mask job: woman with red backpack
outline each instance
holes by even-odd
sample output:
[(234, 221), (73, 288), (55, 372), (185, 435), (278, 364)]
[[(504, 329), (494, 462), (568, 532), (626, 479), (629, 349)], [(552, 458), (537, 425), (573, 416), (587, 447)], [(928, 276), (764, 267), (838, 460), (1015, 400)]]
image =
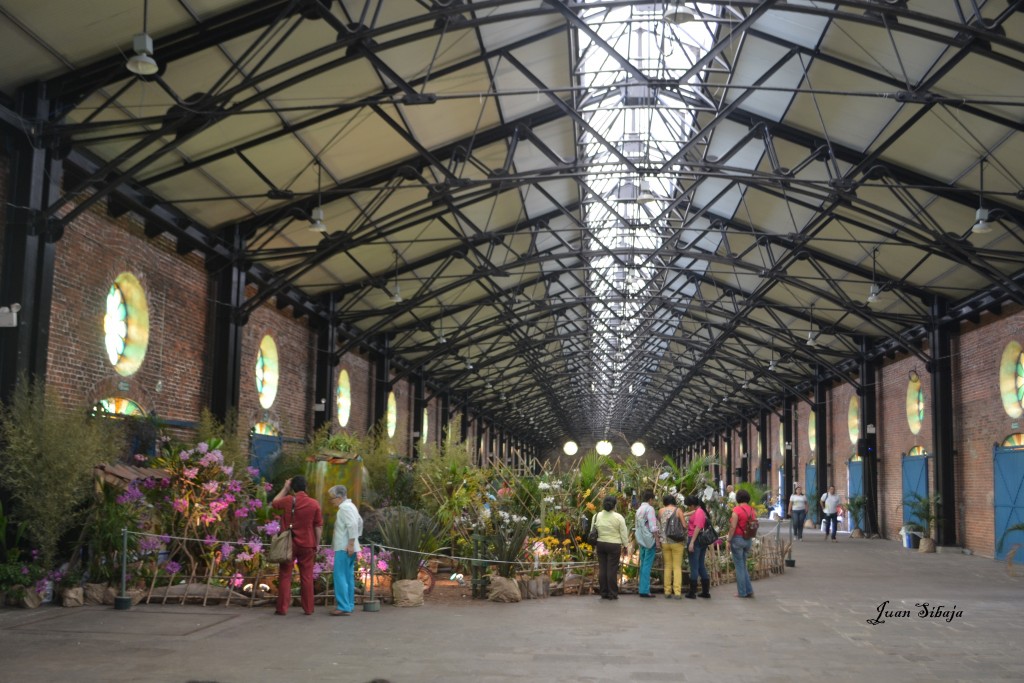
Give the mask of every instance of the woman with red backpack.
[(756, 537), (757, 517), (756, 511), (749, 505), (751, 495), (745, 490), (739, 490), (736, 495), (737, 504), (732, 513), (730, 520), (729, 536), (731, 554), (734, 562), (737, 588), (737, 598), (753, 598), (754, 596), (747, 564), (747, 558), (752, 545), (751, 528)]

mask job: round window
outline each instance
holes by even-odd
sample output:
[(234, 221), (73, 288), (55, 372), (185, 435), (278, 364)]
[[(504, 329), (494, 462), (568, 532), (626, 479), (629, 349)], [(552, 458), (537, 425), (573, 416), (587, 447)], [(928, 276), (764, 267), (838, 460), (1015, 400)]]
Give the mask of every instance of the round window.
[(397, 422), (398, 418), (397, 411), (397, 400), (394, 392), (393, 391), (388, 394), (387, 402), (386, 425), (388, 437), (394, 437), (397, 429)]
[(277, 346), (272, 338), (268, 335), (263, 337), (259, 348), (255, 371), (256, 375), (256, 385), (260, 405), (265, 409), (269, 409), (273, 404), (276, 398), (279, 378), (279, 364)]
[(1024, 414), (1024, 358), (1021, 345), (1017, 341), (1012, 341), (1004, 348), (999, 367), (999, 384), (1002, 402), (1005, 412), (1012, 418), (1017, 418)]
[(104, 321), (104, 338), (107, 355), (116, 372), (122, 376), (130, 376), (138, 370), (144, 358), (148, 344), (149, 326), (148, 307), (145, 295), (141, 285), (135, 276), (129, 273), (122, 273), (115, 280), (107, 294)]
[(924, 412), (924, 394), (920, 378), (916, 372), (912, 372), (908, 383), (906, 401), (906, 408), (908, 425), (912, 434), (917, 435), (921, 430), (923, 422)]
[(850, 440), (852, 444), (856, 444), (859, 437), (860, 427), (860, 414), (859, 397), (853, 396), (850, 401), (848, 412), (848, 427)]
[(336, 393), (336, 401), (337, 419), (340, 426), (345, 427), (348, 425), (351, 413), (352, 402), (351, 401), (351, 388), (349, 375), (346, 369), (342, 369), (339, 374)]

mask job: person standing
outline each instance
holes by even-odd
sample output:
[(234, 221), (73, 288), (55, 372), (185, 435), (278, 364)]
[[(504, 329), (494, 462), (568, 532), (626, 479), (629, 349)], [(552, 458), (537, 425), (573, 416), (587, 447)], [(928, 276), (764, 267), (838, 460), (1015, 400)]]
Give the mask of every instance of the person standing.
[(836, 536), (838, 525), (838, 513), (841, 502), (841, 498), (836, 492), (834, 486), (830, 486), (827, 492), (821, 496), (820, 503), (821, 508), (825, 517), (826, 525), (825, 532), (827, 541), (830, 533), (833, 542), (837, 542)]
[(617, 572), (620, 556), (626, 553), (626, 547), (628, 543), (628, 532), (624, 517), (614, 510), (618, 499), (613, 495), (608, 495), (603, 499), (602, 510), (595, 515), (593, 523), (598, 533), (596, 547), (599, 575), (599, 587), (602, 599), (618, 600)]
[(646, 489), (642, 494), (642, 502), (636, 512), (635, 519), (635, 537), (639, 547), (640, 563), (639, 572), (638, 595), (642, 598), (650, 598), (654, 597), (650, 592), (650, 575), (657, 550), (660, 545), (659, 531), (657, 515), (651, 503), (654, 498), (654, 492)]
[(690, 570), (689, 589), (685, 597), (694, 600), (697, 596), (697, 584), (699, 579), (701, 586), (701, 592), (699, 596), (703, 598), (710, 598), (710, 578), (705, 563), (707, 546), (700, 543), (697, 538), (700, 531), (706, 527), (709, 521), (707, 510), (703, 501), (697, 497), (692, 495), (685, 498), (684, 503), (689, 510), (689, 518), (687, 531), (688, 539), (688, 558)]
[(788, 508), (788, 515), (791, 519), (793, 532), (795, 537), (802, 541), (803, 537), (803, 533), (807, 512), (807, 499), (800, 486), (796, 486), (794, 492), (790, 498)]
[(332, 548), (334, 552), (334, 563), (333, 568), (336, 609), (331, 612), (331, 616), (348, 616), (353, 612), (355, 592), (354, 574), (356, 557), (360, 549), (359, 539), (363, 529), (363, 521), (353, 501), (347, 497), (347, 488), (341, 484), (329, 488), (328, 494), (333, 504), (339, 506), (335, 520), (332, 541)]
[(754, 598), (751, 581), (747, 565), (747, 559), (753, 540), (744, 538), (743, 532), (747, 525), (747, 521), (752, 517), (756, 518), (756, 511), (749, 505), (750, 499), (749, 491), (741, 490), (736, 493), (737, 505), (733, 510), (730, 520), (729, 536), (731, 553), (735, 567), (737, 590), (737, 598)]
[(663, 506), (659, 515), (660, 527), (662, 531), (663, 569), (663, 583), (666, 598), (682, 599), (682, 560), (685, 546), (684, 542), (671, 539), (665, 533), (666, 522), (674, 515), (678, 516), (681, 524), (686, 525), (685, 516), (676, 504), (675, 495), (669, 494), (663, 497)]
[(305, 477), (297, 476), (287, 480), (271, 502), (273, 508), (280, 511), (282, 529), (291, 526), (293, 558), (279, 564), (278, 591), (275, 614), (286, 615), (291, 601), (291, 580), (294, 561), (299, 564), (301, 605), (306, 616), (314, 613), (313, 567), (317, 548), (320, 544), (323, 527), (322, 513), (319, 503), (306, 494), (307, 483)]

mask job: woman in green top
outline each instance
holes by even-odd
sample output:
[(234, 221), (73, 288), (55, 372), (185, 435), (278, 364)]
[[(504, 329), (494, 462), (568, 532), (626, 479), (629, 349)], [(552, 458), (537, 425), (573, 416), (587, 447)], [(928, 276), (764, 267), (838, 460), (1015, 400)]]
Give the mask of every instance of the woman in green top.
[(603, 499), (602, 510), (595, 515), (593, 523), (598, 533), (596, 552), (599, 569), (599, 586), (602, 599), (614, 600), (618, 599), (617, 576), (619, 557), (625, 554), (628, 541), (628, 532), (624, 517), (614, 510), (618, 499), (613, 495), (608, 495)]

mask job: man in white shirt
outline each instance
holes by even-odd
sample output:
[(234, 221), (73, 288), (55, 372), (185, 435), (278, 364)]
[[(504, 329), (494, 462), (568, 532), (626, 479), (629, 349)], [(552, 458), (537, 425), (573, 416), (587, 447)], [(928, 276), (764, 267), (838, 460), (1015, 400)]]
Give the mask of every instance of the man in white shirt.
[(836, 535), (838, 524), (838, 509), (841, 503), (841, 498), (836, 492), (834, 486), (830, 486), (827, 493), (822, 495), (820, 501), (820, 505), (825, 516), (826, 526), (825, 531), (827, 540), (831, 532), (831, 541), (836, 542)]

